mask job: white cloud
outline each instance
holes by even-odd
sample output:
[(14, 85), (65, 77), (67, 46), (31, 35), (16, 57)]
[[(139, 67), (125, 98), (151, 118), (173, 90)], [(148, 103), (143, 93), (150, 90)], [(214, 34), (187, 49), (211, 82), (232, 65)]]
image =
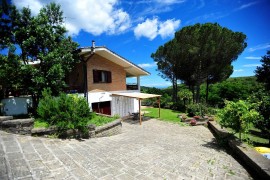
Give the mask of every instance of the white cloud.
[(262, 58), (260, 57), (248, 56), (249, 57), (245, 57), (245, 59), (256, 60), (258, 60)]
[(255, 2), (252, 2), (245, 4), (242, 5), (236, 9), (235, 8), (236, 11), (244, 9), (249, 7), (258, 3), (259, 2), (253, 1)]
[(148, 63), (138, 64), (138, 66), (140, 66), (142, 68), (151, 68), (156, 66), (156, 65), (155, 61), (154, 63)]
[(173, 36), (174, 34), (174, 33), (179, 26), (181, 21), (179, 20), (171, 19), (167, 20), (164, 22), (159, 21), (157, 17), (156, 17), (152, 19), (153, 20), (147, 18), (145, 21), (137, 25), (134, 30), (134, 35), (135, 33), (136, 38), (145, 37), (149, 39), (149, 40), (153, 40), (155, 38), (159, 35), (164, 39), (164, 38)]
[(264, 44), (260, 44), (251, 48), (248, 49), (248, 51), (253, 52), (259, 50), (270, 48), (270, 43), (266, 43)]
[(153, 40), (158, 34), (158, 19), (156, 18), (152, 19), (154, 20), (146, 19), (146, 21), (142, 23), (137, 25), (134, 30), (134, 33), (137, 38), (139, 38), (143, 36), (149, 38), (147, 39)]
[[(118, 0), (105, 0), (101, 1), (97, 0), (84, 0), (80, 1), (64, 0), (58, 0), (57, 3), (59, 3), (64, 13), (66, 27), (69, 31), (69, 34), (73, 35), (77, 35), (82, 30), (86, 32), (90, 33), (94, 35), (99, 35), (103, 33), (112, 34), (118, 34), (123, 32), (130, 28), (131, 24), (129, 14), (122, 9), (117, 7), (118, 3)], [(44, 1), (40, 0), (25, 0), (23, 1), (19, 0), (14, 0), (12, 1), (19, 9), (23, 7), (29, 7), (32, 11), (34, 15), (37, 15), (41, 7), (53, 1), (54, 0), (48, 0)]]
[(167, 4), (168, 5), (173, 4), (177, 4), (185, 2), (187, 0), (155, 0), (156, 3), (161, 4)]
[(243, 67), (254, 67), (261, 66), (261, 64), (245, 64), (247, 65), (243, 65)]
[(179, 26), (180, 24), (180, 20), (179, 20), (170, 19), (164, 22), (165, 23), (160, 23), (159, 28), (158, 34), (164, 39), (164, 38), (173, 36), (175, 31)]
[(234, 70), (234, 72), (243, 72), (245, 70), (241, 69), (236, 69), (238, 70)]

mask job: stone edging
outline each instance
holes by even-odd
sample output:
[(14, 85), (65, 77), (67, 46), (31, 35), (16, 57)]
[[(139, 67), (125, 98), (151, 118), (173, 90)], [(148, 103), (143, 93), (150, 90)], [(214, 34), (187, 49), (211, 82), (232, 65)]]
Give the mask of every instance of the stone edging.
[(252, 171), (256, 178), (261, 179), (270, 179), (270, 160), (267, 159), (250, 147), (245, 144), (234, 138), (232, 138), (232, 134), (231, 134), (224, 129), (222, 129), (220, 125), (215, 122), (210, 122), (209, 120), (208, 125), (208, 126), (212, 131), (215, 135), (222, 139), (228, 141), (226, 142), (233, 152), (237, 157), (244, 165), (248, 167), (248, 169)]
[(109, 123), (102, 126), (96, 127), (95, 130), (95, 137), (102, 137), (116, 135), (121, 133), (122, 132), (121, 127), (122, 129), (122, 124), (121, 119), (117, 119), (114, 121)]
[[(55, 127), (43, 128), (33, 128), (34, 121), (35, 120), (31, 118), (27, 119), (15, 119), (14, 120), (12, 116), (0, 116), (0, 130), (4, 130), (11, 133), (18, 134), (26, 135), (39, 136), (46, 136), (55, 134), (57, 132), (57, 128)], [(114, 135), (119, 134), (122, 132), (122, 124), (121, 119), (117, 119), (109, 123), (102, 126), (97, 127), (94, 125), (88, 125), (89, 138), (101, 137), (110, 136)], [(71, 130), (67, 130), (66, 135), (70, 135), (72, 136), (78, 132)]]
[[(122, 132), (121, 129), (122, 126), (121, 119), (116, 119), (114, 121), (99, 127), (97, 127), (94, 125), (88, 125), (89, 134), (89, 138), (103, 137), (115, 135), (119, 134)], [(31, 134), (32, 135), (43, 136), (50, 135), (56, 133), (56, 129), (57, 130), (55, 127), (50, 127), (52, 128), (38, 128), (32, 129)]]

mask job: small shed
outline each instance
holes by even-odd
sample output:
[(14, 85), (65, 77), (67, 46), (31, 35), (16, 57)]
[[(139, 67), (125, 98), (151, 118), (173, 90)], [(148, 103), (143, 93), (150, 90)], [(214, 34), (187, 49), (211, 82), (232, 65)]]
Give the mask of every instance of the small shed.
[(140, 124), (140, 126), (142, 122), (141, 115), (141, 100), (152, 98), (157, 98), (159, 106), (159, 118), (160, 116), (160, 99), (161, 95), (153, 94), (141, 93), (138, 92), (134, 93), (112, 93), (111, 97), (112, 96), (113, 97), (117, 96), (130, 98), (134, 98), (138, 100), (139, 114)]

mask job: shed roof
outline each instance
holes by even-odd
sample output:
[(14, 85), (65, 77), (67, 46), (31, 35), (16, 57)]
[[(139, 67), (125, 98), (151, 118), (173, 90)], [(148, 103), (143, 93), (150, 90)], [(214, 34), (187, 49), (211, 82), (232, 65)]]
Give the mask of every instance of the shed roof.
[(161, 95), (154, 94), (140, 93), (113, 93), (112, 96), (121, 96), (133, 98), (140, 99), (145, 99), (157, 97), (160, 97)]

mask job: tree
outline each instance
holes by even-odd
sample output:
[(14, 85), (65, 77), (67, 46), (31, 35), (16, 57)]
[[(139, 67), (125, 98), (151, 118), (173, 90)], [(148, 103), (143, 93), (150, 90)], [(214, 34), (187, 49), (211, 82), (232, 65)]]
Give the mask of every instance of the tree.
[(176, 51), (177, 50), (175, 41), (173, 40), (168, 42), (162, 46), (160, 46), (156, 52), (151, 54), (151, 57), (155, 60), (153, 61), (157, 62), (158, 70), (162, 73), (159, 75), (165, 79), (171, 81), (173, 86), (173, 93), (172, 100), (175, 102), (177, 102), (177, 79), (176, 74), (177, 70)]
[[(63, 15), (59, 5), (52, 3), (42, 8), (37, 16), (32, 16), (30, 8), (24, 8), (20, 11), (13, 6), (9, 7), (8, 11), (5, 11), (5, 20), (1, 19), (1, 24), (7, 25), (9, 28), (2, 29), (5, 33), (5, 41), (1, 41), (1, 48), (8, 48), (12, 45), (18, 47), (22, 52), (18, 53), (22, 66), (17, 70), (22, 72), (22, 81), (21, 86), (29, 92), (32, 96), (35, 107), (36, 108), (43, 89), (49, 87), (52, 91), (53, 95), (57, 95), (65, 86), (65, 77), (68, 72), (70, 72), (74, 65), (79, 59), (74, 52), (78, 46), (78, 44), (72, 41), (71, 38), (66, 36), (67, 31), (64, 26)], [(37, 62), (37, 65), (28, 65), (32, 62)], [(5, 31), (11, 31), (9, 33)]]
[(195, 101), (198, 102), (200, 101), (200, 85), (207, 80), (207, 84), (223, 80), (228, 77), (232, 72), (231, 63), (236, 60), (239, 54), (244, 50), (247, 45), (245, 41), (246, 37), (243, 33), (239, 32), (234, 32), (217, 24), (207, 23), (205, 24), (196, 24), (193, 26), (188, 26), (183, 28), (175, 34), (176, 41), (181, 50), (177, 51), (178, 53), (179, 68), (177, 76), (179, 79), (192, 84), (196, 86), (195, 97)]
[(269, 79), (270, 75), (270, 50), (268, 50), (267, 53), (267, 55), (263, 56), (261, 60), (259, 61), (262, 62), (262, 66), (261, 67), (257, 67), (255, 71), (257, 79), (257, 81), (262, 82), (266, 85), (265, 86), (266, 90), (270, 91), (270, 77)]
[(240, 100), (236, 102), (228, 101), (225, 102), (226, 106), (221, 110), (219, 114), (220, 120), (220, 124), (225, 127), (229, 127), (237, 133), (239, 133), (239, 137), (241, 141), (241, 136), (243, 133), (247, 133), (251, 127), (251, 124), (262, 117), (260, 115), (256, 110), (249, 102), (241, 100)]

